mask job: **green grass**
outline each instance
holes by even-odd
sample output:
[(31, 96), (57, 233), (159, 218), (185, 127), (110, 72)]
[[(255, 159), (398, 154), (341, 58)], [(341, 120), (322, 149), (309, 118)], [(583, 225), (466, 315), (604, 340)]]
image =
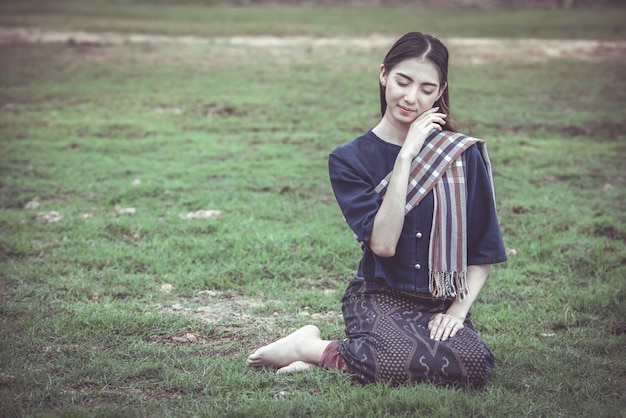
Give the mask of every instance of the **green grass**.
[[(317, 324), (327, 338), (340, 338), (344, 329), (338, 314), (342, 292), (355, 271), (360, 251), (335, 204), (327, 177), (327, 154), (335, 147), (377, 123), (376, 71), (383, 49), (280, 48), (271, 50), (213, 45), (0, 45), (0, 319), (0, 416), (433, 416), (625, 416), (626, 358), (626, 236), (624, 155), (626, 148), (623, 109), (626, 102), (625, 60), (600, 61), (496, 62), (479, 65), (454, 60), (451, 89), (455, 117), (487, 140), (493, 164), (499, 211), (506, 246), (518, 254), (495, 268), (473, 311), (474, 323), (498, 359), (492, 380), (484, 391), (437, 388), (431, 385), (359, 386), (340, 373), (322, 370), (287, 377), (245, 367), (245, 357), (255, 348), (309, 322)], [(202, 209), (221, 210), (219, 219), (182, 219), (179, 215)], [(49, 224), (37, 219), (39, 212), (57, 211), (63, 219)], [(180, 33), (182, 25), (162, 21), (167, 33)], [(37, 196), (40, 207), (29, 211), (25, 206)], [(136, 214), (117, 214), (119, 208), (136, 208)], [(333, 19), (315, 25), (334, 27)], [(114, 18), (108, 29), (119, 29)], [(192, 333), (196, 342), (181, 338)]]
[(64, 0), (44, 3), (36, 0), (5, 0), (0, 5), (0, 26), (30, 26), (59, 29), (153, 33), (178, 35), (219, 36), (275, 34), (279, 36), (298, 35), (324, 36), (330, 33), (345, 35), (369, 35), (373, 33), (399, 34), (415, 29), (440, 36), (519, 37), (593, 39), (623, 39), (626, 35), (626, 7), (563, 9), (531, 9), (515, 8), (493, 9), (454, 7), (427, 10), (422, 7), (405, 7), (295, 6), (268, 7), (258, 6), (239, 7), (222, 4), (228, 2), (200, 1), (177, 5), (172, 2), (116, 1), (92, 1)]

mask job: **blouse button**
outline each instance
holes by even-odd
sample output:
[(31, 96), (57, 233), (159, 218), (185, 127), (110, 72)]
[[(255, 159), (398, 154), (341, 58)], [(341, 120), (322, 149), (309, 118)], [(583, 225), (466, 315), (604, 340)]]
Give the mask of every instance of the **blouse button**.
[(416, 238), (419, 239), (422, 237), (422, 233), (421, 232), (417, 232), (416, 234)]
[(421, 265), (419, 264), (415, 264), (414, 268), (417, 270), (420, 270), (421, 269)]

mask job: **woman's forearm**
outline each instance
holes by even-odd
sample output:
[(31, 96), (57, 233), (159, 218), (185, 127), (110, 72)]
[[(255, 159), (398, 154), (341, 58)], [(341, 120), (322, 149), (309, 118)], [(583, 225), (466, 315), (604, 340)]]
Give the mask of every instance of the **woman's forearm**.
[(485, 283), (490, 271), (491, 266), (487, 264), (488, 265), (470, 265), (467, 269), (467, 280), (469, 291), (469, 295), (466, 295), (461, 301), (458, 295), (447, 311), (447, 314), (451, 315), (462, 321), (464, 321), (471, 307), (477, 298)]
[(408, 189), (408, 179), (410, 171), (411, 162), (410, 158), (403, 157), (401, 153), (396, 159), (388, 187), (380, 207), (375, 217), (372, 233), (370, 239), (370, 248), (377, 255), (383, 257), (392, 257), (395, 253), (396, 249), (402, 230), (405, 218), (406, 197)]

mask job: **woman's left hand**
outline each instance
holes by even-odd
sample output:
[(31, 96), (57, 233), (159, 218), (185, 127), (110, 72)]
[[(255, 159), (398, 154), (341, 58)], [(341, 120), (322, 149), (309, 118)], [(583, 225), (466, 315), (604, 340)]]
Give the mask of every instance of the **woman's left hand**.
[(451, 337), (455, 336), (460, 329), (464, 328), (463, 321), (456, 317), (445, 313), (440, 313), (433, 316), (428, 324), (428, 328), (430, 332), (430, 338), (439, 341), (443, 341)]

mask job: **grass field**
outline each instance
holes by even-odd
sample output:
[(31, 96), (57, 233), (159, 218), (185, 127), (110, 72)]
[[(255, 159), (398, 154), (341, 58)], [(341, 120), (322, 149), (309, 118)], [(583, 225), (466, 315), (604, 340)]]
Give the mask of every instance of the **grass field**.
[[(144, 44), (0, 43), (0, 374), (0, 416), (346, 416), (350, 417), (477, 416), (626, 416), (626, 187), (625, 156), (626, 57), (606, 59), (597, 57), (536, 60), (522, 55), (508, 60), (452, 61), (451, 96), (455, 118), (487, 141), (494, 169), (499, 215), (507, 248), (514, 251), (507, 263), (496, 266), (472, 313), (476, 326), (498, 359), (492, 380), (482, 391), (409, 384), (395, 388), (386, 385), (360, 386), (341, 373), (321, 370), (287, 377), (245, 367), (245, 358), (255, 348), (310, 322), (318, 325), (326, 338), (341, 338), (343, 329), (339, 308), (342, 291), (355, 272), (360, 252), (334, 201), (327, 176), (327, 153), (373, 126), (378, 118), (376, 73), (386, 47), (325, 47), (150, 43)], [(0, 4), (0, 26), (26, 26), (207, 36), (247, 34), (354, 36), (365, 33), (370, 22), (373, 30), (394, 35), (413, 25), (405, 9), (321, 9), (271, 8), (246, 9), (169, 6), (167, 19), (145, 5), (97, 4), (99, 9), (64, 0), (35, 8), (34, 2)], [(418, 21), (445, 36), (516, 36), (624, 40), (624, 9), (599, 9), (605, 24), (588, 23), (583, 11), (481, 12), (481, 25), (467, 26), (467, 16), (451, 12), (446, 25), (436, 22), (443, 12), (422, 10)], [(218, 217), (193, 219), (199, 210), (221, 211)], [(538, 31), (516, 13), (546, 22)], [(293, 25), (274, 29), (279, 16), (290, 16)], [(239, 14), (241, 25), (228, 26), (226, 16)], [(362, 17), (361, 24), (348, 23), (341, 13)], [(205, 25), (211, 15), (225, 24)], [(398, 21), (397, 32), (384, 23)], [(507, 34), (505, 20), (516, 29)]]
[(106, 31), (194, 35), (206, 36), (263, 35), (270, 33), (282, 36), (299, 35), (323, 36), (334, 35), (368, 35), (372, 33), (402, 33), (420, 28), (422, 32), (432, 33), (440, 36), (565, 38), (570, 39), (626, 39), (626, 7), (573, 9), (569, 10), (546, 9), (542, 10), (518, 8), (485, 10), (478, 8), (453, 7), (434, 9), (415, 7), (319, 7), (307, 6), (255, 7), (202, 6), (213, 3), (228, 3), (198, 0), (186, 1), (196, 6), (182, 5), (170, 0), (61, 0), (44, 2), (36, 0), (3, 0), (0, 4), (0, 26), (37, 26), (60, 29), (80, 29), (94, 31)]

